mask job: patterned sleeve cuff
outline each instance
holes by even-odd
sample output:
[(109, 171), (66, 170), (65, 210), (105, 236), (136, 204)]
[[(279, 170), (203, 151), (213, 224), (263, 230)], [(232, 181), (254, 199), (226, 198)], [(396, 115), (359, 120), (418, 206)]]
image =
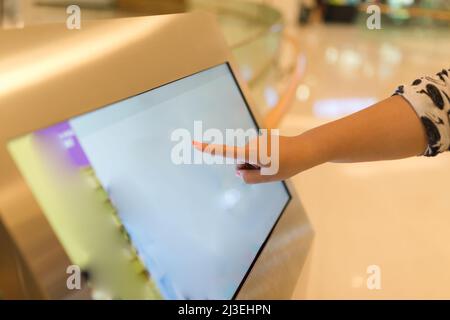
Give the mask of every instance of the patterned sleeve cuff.
[(413, 81), (411, 85), (404, 86), (404, 85), (399, 86), (394, 94), (403, 96), (413, 108), (420, 118), (425, 129), (428, 141), (427, 147), (423, 154), (426, 156), (435, 156), (440, 153), (449, 150), (450, 144), (450, 69), (444, 69), (435, 76), (427, 76), (419, 78)]

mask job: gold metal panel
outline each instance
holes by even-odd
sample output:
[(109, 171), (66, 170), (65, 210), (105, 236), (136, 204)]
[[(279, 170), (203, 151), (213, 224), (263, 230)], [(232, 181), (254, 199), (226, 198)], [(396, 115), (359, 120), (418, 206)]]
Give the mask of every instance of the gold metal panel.
[[(196, 13), (83, 22), (81, 30), (68, 30), (64, 24), (53, 24), (0, 32), (0, 144), (0, 214), (23, 259), (43, 292), (42, 298), (71, 298), (71, 293), (66, 288), (66, 267), (71, 263), (37, 203), (6, 150), (6, 143), (13, 138), (93, 110), (222, 63), (229, 62), (248, 101), (252, 105), (246, 86), (241, 80), (229, 51), (213, 16), (205, 13)], [(288, 184), (293, 199), (281, 218), (264, 250), (255, 264), (237, 298), (290, 298), (303, 264), (312, 234), (308, 220), (292, 187)], [(261, 124), (256, 108), (251, 108), (257, 120)]]

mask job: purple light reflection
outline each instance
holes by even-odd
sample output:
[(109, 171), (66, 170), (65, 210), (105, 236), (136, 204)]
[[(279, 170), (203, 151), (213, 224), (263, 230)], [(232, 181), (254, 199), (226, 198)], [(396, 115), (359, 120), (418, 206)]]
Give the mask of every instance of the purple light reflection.
[(36, 135), (43, 136), (47, 137), (53, 140), (57, 140), (61, 143), (61, 147), (65, 149), (71, 160), (73, 164), (79, 167), (83, 167), (90, 166), (90, 163), (79, 142), (74, 132), (69, 123), (66, 121), (41, 130), (35, 132)]

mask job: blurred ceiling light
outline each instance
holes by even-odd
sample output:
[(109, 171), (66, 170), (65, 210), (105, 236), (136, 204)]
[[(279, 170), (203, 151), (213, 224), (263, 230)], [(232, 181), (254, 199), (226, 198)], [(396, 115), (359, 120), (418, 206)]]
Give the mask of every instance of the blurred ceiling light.
[(350, 114), (368, 107), (372, 105), (378, 101), (372, 97), (364, 97), (362, 98), (352, 98), (330, 99), (317, 100), (313, 107), (313, 113), (316, 117), (323, 118), (335, 118), (344, 116)]
[(296, 92), (296, 96), (298, 100), (303, 102), (309, 99), (310, 95), (310, 87), (304, 84), (300, 84), (297, 88)]
[(328, 47), (325, 52), (325, 58), (328, 63), (333, 64), (337, 62), (339, 58), (339, 52), (336, 48), (332, 47)]
[(379, 77), (382, 79), (386, 79), (391, 78), (392, 74), (393, 74), (393, 70), (389, 65), (385, 64), (381, 64), (381, 65), (378, 70)]
[(398, 64), (401, 62), (402, 58), (402, 54), (400, 50), (396, 47), (388, 43), (383, 43), (380, 48), (379, 52), (382, 60), (387, 63), (392, 64)]
[(99, 288), (93, 288), (91, 292), (92, 299), (95, 300), (112, 300), (113, 298), (111, 294), (107, 291)]
[(243, 79), (247, 82), (250, 81), (253, 75), (253, 73), (252, 68), (248, 65), (242, 65), (240, 68), (241, 75)]
[(388, 3), (391, 6), (398, 7), (405, 6), (409, 6), (413, 4), (414, 4), (414, 0), (389, 0)]
[(229, 190), (228, 190), (223, 194), (222, 203), (221, 203), (223, 208), (227, 210), (229, 210), (233, 208), (239, 201), (241, 197), (241, 193), (236, 189), (231, 189)]
[(359, 67), (362, 63), (362, 59), (359, 53), (355, 51), (350, 49), (347, 49), (341, 52), (340, 62), (344, 67), (349, 68), (355, 68)]
[(265, 100), (267, 104), (270, 108), (272, 108), (276, 106), (279, 100), (279, 96), (277, 91), (272, 87), (271, 86), (267, 86), (264, 90), (264, 94)]

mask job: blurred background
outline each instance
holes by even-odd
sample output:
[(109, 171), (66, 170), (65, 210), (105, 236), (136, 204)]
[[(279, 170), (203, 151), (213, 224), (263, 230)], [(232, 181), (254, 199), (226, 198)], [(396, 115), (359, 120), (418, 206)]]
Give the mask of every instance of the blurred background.
[[(359, 110), (391, 95), (399, 84), (408, 84), (420, 75), (434, 74), (450, 65), (450, 0), (396, 0), (374, 1), (342, 0), (77, 0), (0, 0), (0, 26), (7, 29), (52, 22), (66, 22), (66, 5), (76, 4), (81, 7), (82, 20), (164, 14), (204, 10), (216, 15), (240, 69), (267, 127), (279, 127), (283, 134), (294, 135), (334, 119)], [(444, 154), (432, 159), (419, 158), (364, 164), (326, 164), (294, 177), (294, 183), (315, 230), (315, 238), (293, 296), (294, 299), (379, 298), (450, 298), (450, 205), (447, 192), (450, 175), (450, 155)], [(12, 287), (12, 283), (24, 283), (23, 274), (18, 271), (13, 245), (0, 224), (0, 251), (10, 256), (11, 263), (0, 263), (0, 298), (23, 297), (23, 288), (2, 293), (2, 285)], [(381, 267), (381, 290), (369, 290), (366, 284), (367, 268), (373, 264)], [(381, 13), (381, 29), (370, 30), (367, 26), (367, 6), (377, 3)]]

